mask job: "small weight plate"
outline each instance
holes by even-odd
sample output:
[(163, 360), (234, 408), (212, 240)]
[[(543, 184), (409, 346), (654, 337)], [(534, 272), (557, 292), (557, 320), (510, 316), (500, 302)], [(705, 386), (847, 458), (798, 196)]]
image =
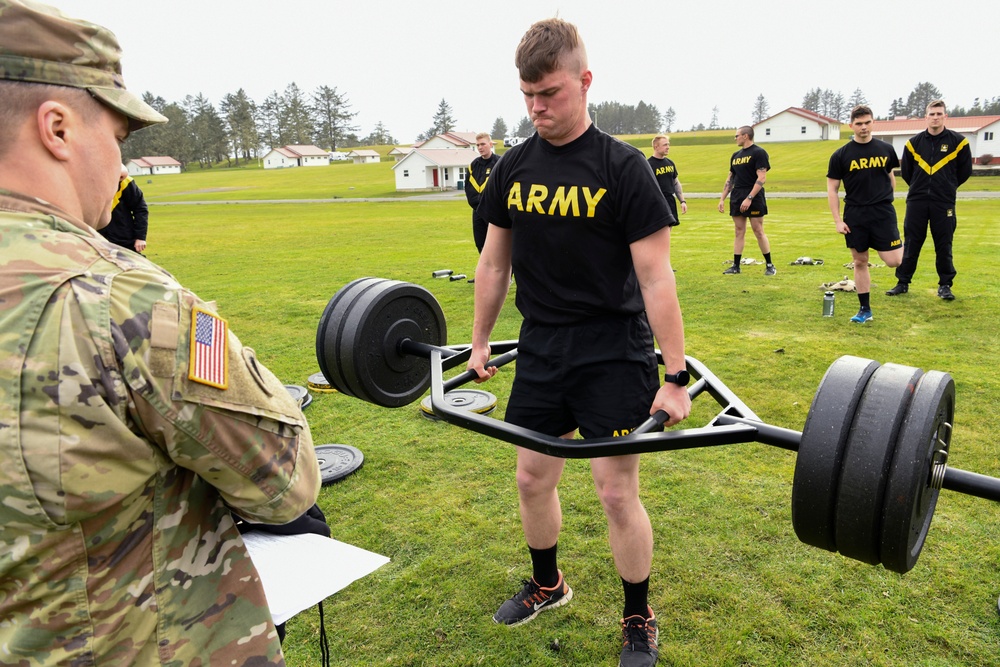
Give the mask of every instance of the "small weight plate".
[(311, 390), (318, 393), (336, 393), (337, 391), (329, 382), (321, 371), (308, 376), (307, 387)]
[[(495, 409), (497, 402), (496, 396), (487, 391), (472, 389), (456, 389), (444, 394), (445, 401), (449, 407), (479, 414), (485, 414)], [(422, 411), (429, 414), (433, 414), (431, 403), (431, 397), (427, 395), (420, 405)]]
[(313, 401), (313, 397), (311, 394), (307, 393), (305, 398), (300, 405), (300, 409), (304, 411)]
[(881, 538), (882, 510), (888, 471), (895, 450), (897, 437), (919, 379), (924, 374), (921, 369), (893, 364), (886, 364), (876, 370), (864, 390), (844, 452), (837, 497), (836, 526), (835, 534), (837, 550), (843, 555), (870, 564), (878, 564)]
[(880, 559), (886, 569), (902, 574), (907, 572), (915, 565), (930, 526), (940, 491), (929, 485), (935, 454), (938, 450), (948, 451), (951, 439), (955, 402), (955, 385), (950, 375), (939, 371), (929, 371), (920, 379), (900, 430), (886, 486), (883, 508)]
[(306, 388), (298, 385), (283, 385), (293, 399), (299, 404), (300, 409), (305, 407), (307, 399), (311, 399)]
[(349, 445), (335, 444), (315, 446), (315, 451), (321, 476), (322, 484), (326, 485), (340, 480), (361, 468), (364, 461), (364, 454), (358, 449)]
[(795, 532), (802, 542), (831, 551), (836, 551), (835, 526), (836, 497), (843, 454), (858, 402), (871, 376), (879, 366), (878, 362), (847, 355), (840, 357), (829, 368), (822, 379), (811, 405), (803, 430), (796, 460), (792, 492), (792, 519)]

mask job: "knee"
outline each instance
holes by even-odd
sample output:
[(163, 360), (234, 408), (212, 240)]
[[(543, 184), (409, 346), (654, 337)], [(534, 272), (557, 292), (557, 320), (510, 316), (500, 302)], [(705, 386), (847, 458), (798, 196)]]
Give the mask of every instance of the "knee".
[(612, 523), (619, 522), (625, 517), (629, 515), (632, 509), (638, 501), (638, 493), (636, 488), (630, 484), (626, 485), (618, 484), (605, 484), (597, 489), (598, 496), (607, 517)]
[(516, 482), (519, 494), (523, 498), (534, 498), (542, 496), (552, 491), (556, 485), (549, 475), (539, 474), (532, 470), (528, 469), (519, 469), (516, 474)]

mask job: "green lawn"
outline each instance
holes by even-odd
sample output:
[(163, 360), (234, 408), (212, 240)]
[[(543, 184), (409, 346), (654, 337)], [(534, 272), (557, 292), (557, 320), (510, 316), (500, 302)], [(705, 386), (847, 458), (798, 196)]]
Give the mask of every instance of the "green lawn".
[[(701, 666), (914, 665), (939, 667), (1000, 665), (996, 599), (1000, 591), (1000, 515), (997, 504), (943, 491), (927, 544), (915, 569), (905, 577), (800, 544), (790, 524), (790, 496), (795, 454), (762, 445), (735, 446), (644, 455), (642, 467), (643, 497), (653, 522), (656, 543), (650, 599), (660, 619), (661, 664)], [(606, 544), (606, 528), (585, 461), (569, 461), (560, 492), (565, 516), (560, 561), (575, 592), (573, 602), (518, 629), (496, 627), (489, 616), (530, 572), (517, 512), (513, 446), (421, 417), (417, 405), (388, 411), (339, 394), (318, 394), (307, 412), (316, 444), (345, 443), (362, 449), (366, 463), (358, 473), (320, 492), (335, 538), (389, 556), (392, 562), (326, 601), (326, 626), (334, 665), (492, 666), (611, 665), (617, 655), (621, 589)], [(824, 199), (772, 199), (767, 226), (779, 275), (766, 279), (759, 265), (738, 276), (721, 276), (732, 247), (732, 221), (714, 210), (715, 200), (695, 199), (673, 235), (673, 259), (686, 326), (687, 347), (767, 422), (800, 430), (816, 387), (829, 364), (843, 353), (951, 372), (957, 384), (958, 399), (951, 465), (1000, 476), (996, 322), (1000, 313), (1000, 283), (995, 268), (1000, 239), (1000, 200), (960, 202), (958, 212), (956, 302), (936, 299), (932, 249), (927, 247), (909, 294), (891, 300), (880, 293), (895, 283), (889, 268), (873, 268), (875, 321), (863, 327), (849, 323), (857, 297), (838, 292), (836, 318), (821, 318), (821, 283), (842, 278), (850, 255), (834, 230)], [(316, 370), (315, 328), (328, 299), (345, 283), (362, 275), (422, 283), (436, 295), (448, 317), (449, 343), (469, 342), (473, 305), (473, 286), (430, 277), (442, 267), (472, 275), (476, 261), (468, 207), (461, 201), (152, 207), (148, 255), (205, 298), (214, 299), (234, 330), (285, 383), (303, 385)], [(310, 667), (319, 663), (317, 615), (313, 609), (290, 620), (285, 647), (289, 666)], [(516, 338), (518, 323), (511, 293), (493, 338)], [(242, 181), (194, 172), (184, 189), (206, 189)], [(513, 373), (507, 368), (484, 387), (498, 396), (501, 415)], [(717, 409), (703, 395), (686, 427), (701, 426)], [(720, 187), (727, 146), (703, 159)], [(697, 159), (676, 149), (682, 173), (694, 172)], [(803, 255), (825, 259), (825, 266), (788, 266)], [(246, 183), (271, 192), (278, 188), (245, 171)], [(330, 174), (351, 173), (354, 165), (330, 166)], [(746, 256), (760, 256), (750, 238)], [(326, 170), (288, 170), (289, 176)], [(774, 162), (790, 159), (777, 149)]]
[[(374, 164), (356, 165), (345, 161), (321, 167), (263, 170), (255, 162), (242, 168), (201, 169), (194, 167), (179, 175), (141, 176), (136, 180), (149, 202), (242, 201), (246, 200), (376, 198), (406, 196), (396, 192), (392, 160)], [(826, 166), (830, 156), (841, 142), (774, 142), (763, 145), (769, 153), (772, 169), (768, 175), (766, 190), (772, 194), (799, 192), (826, 192)], [(717, 198), (726, 179), (729, 159), (735, 148), (730, 130), (711, 133), (682, 133), (703, 135), (702, 140), (716, 142), (703, 144), (680, 138), (673, 140), (670, 156), (676, 163), (686, 194), (705, 193)], [(1000, 176), (971, 178), (962, 190), (1000, 192)], [(650, 137), (633, 136), (623, 138), (651, 156)], [(903, 193), (906, 185), (900, 180), (898, 186)], [(376, 147), (385, 152), (389, 147)]]

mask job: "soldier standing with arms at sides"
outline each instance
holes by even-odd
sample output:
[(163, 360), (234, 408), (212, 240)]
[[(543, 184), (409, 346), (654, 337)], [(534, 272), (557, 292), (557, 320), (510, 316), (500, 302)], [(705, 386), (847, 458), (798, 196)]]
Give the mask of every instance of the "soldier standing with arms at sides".
[(731, 156), (730, 169), (718, 206), (719, 213), (725, 213), (725, 199), (731, 192), (730, 211), (735, 227), (734, 256), (733, 265), (722, 273), (728, 275), (741, 273), (740, 263), (745, 243), (745, 234), (748, 220), (766, 263), (764, 276), (776, 275), (776, 269), (772, 261), (769, 241), (763, 227), (767, 209), (764, 186), (770, 165), (767, 152), (754, 144), (754, 129), (749, 126), (742, 126), (736, 131), (735, 140), (740, 149)]
[[(893, 146), (870, 136), (874, 116), (868, 106), (860, 105), (851, 110), (850, 124), (854, 137), (831, 156), (828, 168), (828, 203), (838, 233), (845, 235), (845, 243), (852, 253), (854, 277), (860, 307), (858, 313), (851, 318), (852, 322), (863, 324), (873, 319), (870, 300), (869, 248), (874, 248), (887, 266), (899, 266), (903, 253), (893, 204), (895, 185), (894, 169), (899, 165)], [(845, 189), (844, 214), (840, 213), (839, 188), (842, 181)]]
[(972, 174), (972, 158), (968, 140), (961, 135), (945, 127), (946, 109), (943, 100), (934, 100), (926, 108), (927, 129), (908, 141), (903, 152), (901, 163), (901, 176), (909, 184), (904, 221), (904, 244), (902, 261), (896, 269), (897, 284), (885, 293), (889, 296), (905, 294), (915, 271), (929, 224), (936, 255), (936, 268), (939, 278), (938, 297), (950, 301), (955, 298), (951, 288), (957, 272), (952, 259), (953, 236), (958, 222), (955, 213), (957, 190)]
[(258, 574), (234, 523), (233, 513), (255, 522), (281, 524), (294, 520), (314, 505), (319, 487), (318, 466), (306, 420), (283, 386), (228, 329), (226, 320), (162, 269), (135, 253), (123, 253), (96, 232), (109, 221), (121, 163), (120, 145), (132, 131), (168, 120), (124, 88), (117, 38), (108, 30), (31, 1), (0, 0), (0, 267), (0, 523), (0, 662), (33, 665), (284, 665), (282, 651)]
[(675, 219), (674, 226), (679, 224), (679, 219), (675, 197), (680, 201), (682, 212), (686, 214), (687, 207), (677, 169), (675, 163), (667, 157), (670, 149), (670, 139), (665, 135), (658, 135), (652, 140), (653, 154), (648, 160), (658, 184), (665, 197)]
[[(593, 79), (584, 45), (575, 26), (556, 18), (535, 23), (522, 38), (515, 55), (522, 95), (537, 133), (506, 153), (490, 176), (479, 211), (492, 226), (477, 268), (472, 352), (468, 366), (484, 381), (497, 373), (497, 367), (484, 367), (490, 356), (489, 338), (508, 292), (512, 267), (518, 276), (517, 307), (524, 318), (518, 342), (519, 355), (505, 421), (552, 436), (572, 437), (578, 427), (584, 439), (626, 434), (660, 409), (668, 414), (667, 426), (679, 422), (690, 413), (682, 320), (670, 258), (670, 212), (642, 152), (596, 129), (587, 111), (587, 94)], [(621, 667), (651, 667), (658, 658), (656, 618), (647, 600), (653, 548), (651, 523), (639, 497), (639, 455), (592, 458), (591, 472), (608, 524), (611, 553), (624, 590)], [(493, 622), (513, 626), (531, 621), (539, 612), (567, 604), (573, 594), (556, 562), (562, 514), (557, 488), (566, 460), (518, 447), (516, 476), (522, 525), (532, 563), (532, 578), (494, 613)], [(654, 348), (654, 334), (661, 347), (667, 374), (661, 383)]]
[(477, 211), (482, 193), (487, 183), (492, 169), (500, 158), (494, 151), (493, 143), (488, 133), (483, 132), (476, 135), (476, 147), (480, 157), (474, 159), (470, 165), (464, 188), (468, 203), (473, 210), (473, 235), (477, 250), (481, 255), (486, 238), (488, 224)]

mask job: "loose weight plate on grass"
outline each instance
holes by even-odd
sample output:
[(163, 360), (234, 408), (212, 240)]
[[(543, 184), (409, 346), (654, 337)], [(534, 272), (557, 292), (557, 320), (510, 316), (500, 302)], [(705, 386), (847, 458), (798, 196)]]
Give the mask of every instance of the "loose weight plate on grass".
[(364, 454), (358, 449), (349, 445), (335, 444), (315, 446), (315, 451), (321, 476), (322, 484), (326, 485), (338, 481), (355, 472), (362, 467), (364, 460)]
[(284, 385), (290, 396), (299, 404), (299, 408), (303, 410), (310, 405), (313, 399), (306, 388), (299, 385)]

